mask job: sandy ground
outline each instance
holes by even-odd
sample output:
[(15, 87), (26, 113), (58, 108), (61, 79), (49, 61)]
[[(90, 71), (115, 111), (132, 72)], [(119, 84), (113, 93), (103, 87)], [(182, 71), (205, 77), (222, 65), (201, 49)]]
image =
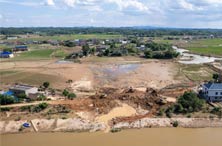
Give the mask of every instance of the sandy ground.
[(137, 113), (135, 109), (132, 107), (126, 104), (122, 103), (121, 103), (119, 107), (113, 108), (108, 114), (102, 115), (96, 118), (96, 122), (97, 121), (101, 123), (104, 123), (107, 127), (106, 131), (107, 133), (110, 129), (109, 125), (109, 121), (113, 119), (113, 118), (120, 117), (126, 117), (135, 115)]

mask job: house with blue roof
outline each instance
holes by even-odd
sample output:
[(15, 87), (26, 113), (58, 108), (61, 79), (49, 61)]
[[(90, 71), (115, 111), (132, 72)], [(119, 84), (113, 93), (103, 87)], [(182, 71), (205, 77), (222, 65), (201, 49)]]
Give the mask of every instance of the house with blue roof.
[(28, 51), (28, 46), (24, 45), (19, 45), (21, 46), (16, 46), (13, 48), (13, 52), (24, 51)]
[(6, 51), (2, 51), (4, 52), (0, 52), (0, 58), (10, 58), (14, 57), (13, 53)]
[(214, 102), (222, 102), (222, 83), (206, 83), (208, 84), (204, 84), (202, 87), (202, 93), (207, 101)]

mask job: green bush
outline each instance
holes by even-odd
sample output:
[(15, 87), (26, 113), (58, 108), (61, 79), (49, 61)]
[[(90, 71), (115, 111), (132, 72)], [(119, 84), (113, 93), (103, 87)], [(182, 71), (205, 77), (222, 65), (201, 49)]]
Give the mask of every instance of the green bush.
[(48, 82), (44, 82), (43, 84), (44, 88), (48, 88), (50, 85), (50, 83)]
[(180, 97), (179, 98), (176, 105), (174, 107), (175, 110), (173, 111), (176, 113), (188, 113), (197, 112), (201, 110), (202, 110), (203, 107), (205, 103), (206, 102), (202, 99), (198, 98), (196, 94), (192, 92), (185, 92), (184, 95), (183, 95)]
[(35, 112), (40, 112), (47, 108), (48, 106), (48, 104), (46, 103), (41, 103), (33, 107), (32, 111)]
[(76, 94), (74, 93), (69, 93), (68, 95), (68, 99), (73, 100), (76, 96)]
[(69, 91), (66, 89), (64, 89), (62, 95), (63, 93), (63, 96), (67, 97), (69, 95)]
[(179, 124), (178, 121), (175, 121), (172, 123), (173, 127), (178, 127)]
[(3, 105), (11, 104), (15, 103), (15, 101), (14, 97), (5, 95), (0, 95), (0, 104)]
[(5, 108), (0, 108), (0, 112), (10, 111), (12, 109), (8, 107), (3, 107)]

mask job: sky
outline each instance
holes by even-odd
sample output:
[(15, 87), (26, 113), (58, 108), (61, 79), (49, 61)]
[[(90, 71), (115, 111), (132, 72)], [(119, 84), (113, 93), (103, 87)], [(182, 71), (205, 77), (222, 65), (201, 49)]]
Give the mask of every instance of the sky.
[(188, 28), (222, 28), (222, 0), (0, 0), (0, 27), (50, 27), (48, 26), (56, 27), (79, 27), (84, 26), (107, 27), (145, 26), (167, 27)]

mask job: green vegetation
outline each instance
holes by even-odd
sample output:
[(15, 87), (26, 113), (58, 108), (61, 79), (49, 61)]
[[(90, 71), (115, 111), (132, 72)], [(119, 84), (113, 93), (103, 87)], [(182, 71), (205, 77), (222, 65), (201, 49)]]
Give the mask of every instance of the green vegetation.
[(46, 90), (50, 85), (50, 83), (48, 82), (44, 82), (43, 85), (43, 86)]
[(68, 98), (70, 100), (74, 100), (72, 99), (76, 98), (76, 94), (75, 93), (71, 93), (66, 89), (64, 89), (62, 93), (63, 95), (64, 96)]
[(222, 108), (220, 107), (214, 107), (211, 111), (211, 113), (216, 115), (220, 118), (222, 118)]
[[(165, 111), (166, 116), (169, 118), (171, 118), (173, 113), (176, 114), (188, 114), (188, 117), (192, 117), (191, 116), (190, 114), (194, 112), (198, 112), (204, 109), (205, 105), (205, 101), (204, 100), (199, 98), (196, 93), (192, 92), (185, 92), (183, 95), (178, 98), (177, 102), (173, 105), (168, 107)], [(160, 110), (158, 114), (157, 112), (157, 115), (162, 116), (164, 110)], [(175, 126), (178, 126), (178, 123), (175, 123)]]
[(0, 112), (10, 111), (12, 109), (8, 107), (3, 107), (5, 108), (0, 108)]
[(69, 93), (68, 95), (68, 99), (73, 100), (75, 97), (76, 99), (76, 94), (74, 93)]
[(64, 89), (62, 93), (63, 95), (63, 96), (67, 97), (69, 94), (68, 90), (66, 89)]
[(190, 92), (185, 92), (182, 96), (178, 98), (177, 102), (174, 106), (173, 108), (173, 112), (178, 114), (181, 113), (185, 114), (188, 113), (197, 112), (201, 110), (202, 110), (203, 106), (204, 106), (205, 102), (204, 100), (199, 98), (200, 97), (197, 97), (196, 93)]
[(192, 64), (188, 65), (180, 64), (180, 73), (178, 73), (184, 75), (192, 81), (198, 82), (203, 81), (207, 81), (212, 80), (212, 74), (215, 72), (207, 66), (203, 65), (196, 64)]
[(0, 95), (0, 104), (3, 105), (11, 104), (15, 103), (15, 101), (14, 97), (5, 95)]
[(48, 104), (46, 103), (41, 103), (33, 107), (32, 112), (40, 112), (47, 108), (48, 106)]
[(179, 126), (179, 122), (177, 121), (175, 121), (172, 123), (173, 127), (178, 127)]
[(196, 53), (205, 55), (222, 56), (222, 39), (203, 39), (201, 40), (197, 40), (191, 41), (188, 43), (184, 44), (184, 47), (194, 53)]
[(53, 52), (52, 56), (56, 58), (64, 58), (69, 54), (65, 53), (65, 51), (61, 49), (57, 49), (57, 50)]
[(21, 53), (20, 55), (15, 57), (15, 59), (23, 60), (28, 59), (50, 59), (51, 54), (55, 51), (54, 50), (48, 49), (39, 49), (37, 50), (33, 50)]

